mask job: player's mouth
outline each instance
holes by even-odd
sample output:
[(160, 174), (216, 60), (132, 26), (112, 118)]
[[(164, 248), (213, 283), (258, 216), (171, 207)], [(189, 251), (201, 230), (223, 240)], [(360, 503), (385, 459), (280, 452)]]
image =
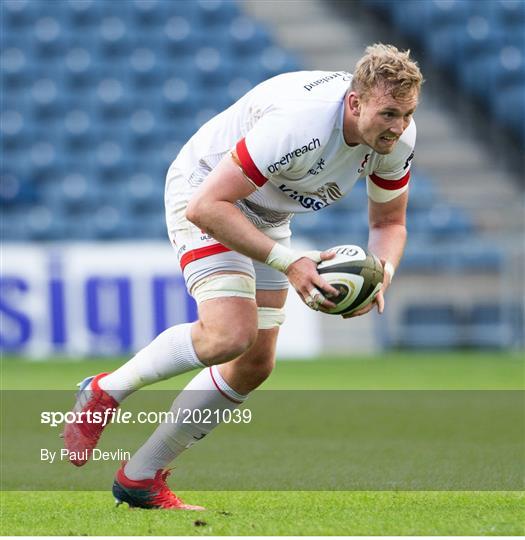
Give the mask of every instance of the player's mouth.
[(384, 136), (380, 136), (380, 140), (383, 144), (392, 145), (398, 140), (398, 137), (390, 135), (382, 135)]

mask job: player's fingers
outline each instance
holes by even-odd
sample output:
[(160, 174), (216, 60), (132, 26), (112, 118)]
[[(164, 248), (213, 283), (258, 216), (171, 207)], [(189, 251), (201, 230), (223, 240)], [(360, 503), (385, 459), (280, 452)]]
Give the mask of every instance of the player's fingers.
[(339, 295), (339, 291), (319, 276), (314, 280), (315, 286), (324, 293), (327, 298), (334, 298)]
[(384, 310), (384, 297), (382, 291), (379, 291), (374, 300), (375, 304), (377, 305), (378, 313), (382, 314)]
[(344, 314), (341, 316), (345, 319), (361, 316), (371, 311), (375, 305), (373, 301), (371, 303), (359, 309), (348, 314)]
[(304, 302), (312, 309), (317, 310), (321, 307), (328, 308), (332, 308), (336, 306), (326, 298), (318, 288), (312, 287), (308, 291), (304, 297)]
[(336, 255), (336, 253), (332, 251), (324, 251), (320, 253), (321, 262), (322, 261), (329, 260), (333, 259)]

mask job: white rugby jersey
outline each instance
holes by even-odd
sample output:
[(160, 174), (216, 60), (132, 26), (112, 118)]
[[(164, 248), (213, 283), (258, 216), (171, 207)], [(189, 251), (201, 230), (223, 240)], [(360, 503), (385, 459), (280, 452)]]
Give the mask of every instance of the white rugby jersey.
[(175, 163), (193, 187), (197, 187), (225, 154), (235, 148), (245, 174), (258, 189), (237, 205), (257, 227), (276, 227), (287, 223), (293, 213), (316, 212), (334, 203), (349, 192), (358, 179), (367, 176), (367, 191), (371, 198), (381, 202), (393, 199), (407, 189), (416, 134), (416, 128), (413, 119), (389, 155), (380, 155), (365, 145), (347, 146), (343, 136), (344, 97), (352, 77), (348, 72), (301, 71), (279, 75), (256, 86), (229, 108), (203, 125), (182, 149)]

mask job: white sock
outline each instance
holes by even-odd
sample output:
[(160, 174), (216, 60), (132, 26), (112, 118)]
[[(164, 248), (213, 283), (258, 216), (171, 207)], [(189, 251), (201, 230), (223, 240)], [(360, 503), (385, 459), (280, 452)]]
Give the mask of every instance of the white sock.
[[(164, 468), (185, 450), (200, 440), (219, 424), (218, 420), (222, 419), (222, 411), (236, 409), (247, 397), (236, 392), (225, 382), (215, 365), (197, 374), (176, 398), (171, 408), (174, 418), (180, 410), (179, 421), (175, 423), (164, 423), (160, 425), (146, 442), (132, 457), (125, 467), (124, 471), (127, 477), (133, 480), (141, 480), (155, 477), (156, 470)], [(213, 412), (218, 410), (218, 414), (212, 414), (206, 423), (182, 423), (184, 409), (199, 410), (209, 409)]]
[(160, 334), (147, 346), (141, 350), (129, 361), (112, 373), (104, 377), (100, 381), (99, 386), (119, 402), (136, 390), (146, 385), (184, 373), (197, 368), (206, 367), (198, 358), (193, 347), (191, 336), (192, 322), (171, 327)]

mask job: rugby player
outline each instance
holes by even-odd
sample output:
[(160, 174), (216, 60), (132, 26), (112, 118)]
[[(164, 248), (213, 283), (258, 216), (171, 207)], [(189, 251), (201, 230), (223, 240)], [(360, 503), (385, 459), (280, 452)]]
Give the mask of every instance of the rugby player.
[[(416, 131), (413, 115), (417, 105), (422, 81), (421, 71), (407, 52), (390, 45), (376, 44), (369, 47), (352, 72), (303, 71), (283, 74), (259, 84), (226, 110), (207, 122), (185, 145), (167, 172), (165, 203), (169, 237), (176, 252), (189, 292), (198, 304), (199, 321), (170, 327), (116, 371), (87, 378), (81, 383), (75, 407), (77, 411), (102, 411), (116, 407), (129, 395), (143, 386), (193, 370), (200, 370), (173, 403), (172, 409), (207, 409), (222, 411), (238, 407), (270, 374), (274, 365), (277, 336), (285, 317), (284, 307), (289, 282), (309, 308), (334, 307), (330, 299), (338, 294), (316, 272), (316, 264), (334, 255), (323, 251), (297, 252), (290, 247), (290, 220), (295, 213), (323, 211), (348, 193), (360, 177), (366, 177), (369, 206), (369, 249), (383, 261), (385, 279), (374, 302), (355, 313), (362, 316), (376, 306), (380, 314), (384, 308), (384, 296), (403, 253), (406, 236), (405, 218)], [(209, 433), (217, 424), (162, 423), (125, 465), (118, 469), (112, 490), (116, 499), (135, 507), (198, 510), (202, 507), (185, 504), (167, 487), (165, 467), (185, 450)], [(76, 466), (84, 465), (105, 427), (100, 423), (66, 425), (64, 440)]]

